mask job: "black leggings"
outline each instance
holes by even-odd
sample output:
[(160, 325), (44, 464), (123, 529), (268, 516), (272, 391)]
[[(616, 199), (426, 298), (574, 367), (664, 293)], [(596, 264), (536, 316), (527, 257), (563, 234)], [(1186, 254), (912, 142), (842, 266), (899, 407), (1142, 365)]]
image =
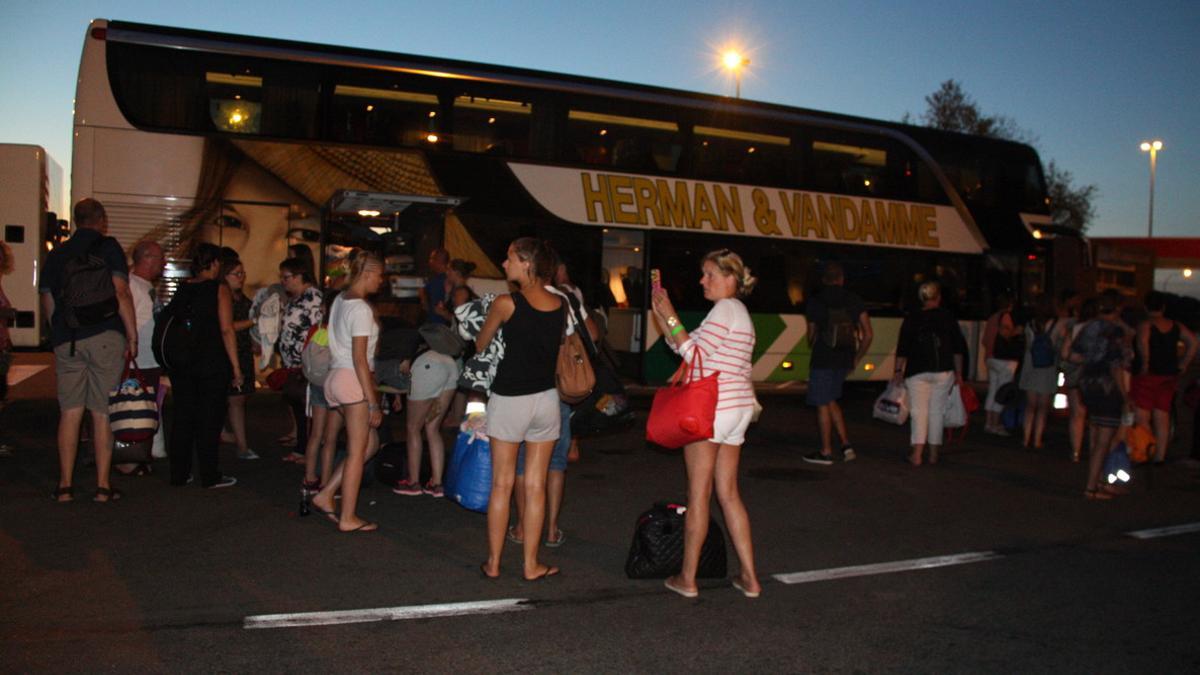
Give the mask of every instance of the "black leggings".
[(206, 487), (218, 482), (221, 476), (218, 466), (218, 444), (227, 409), (227, 394), (231, 380), (228, 360), (217, 363), (201, 363), (185, 372), (170, 373), (173, 397), (172, 418), (173, 423), (168, 444), (172, 485), (185, 485), (192, 473), (193, 453), (195, 453), (200, 483)]

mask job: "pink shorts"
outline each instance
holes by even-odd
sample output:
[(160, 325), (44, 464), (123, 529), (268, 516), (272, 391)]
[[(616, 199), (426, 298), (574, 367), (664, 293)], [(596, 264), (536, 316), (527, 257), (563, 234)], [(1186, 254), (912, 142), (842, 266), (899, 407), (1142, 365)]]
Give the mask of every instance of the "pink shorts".
[(344, 368), (330, 370), (324, 384), (324, 394), (330, 408), (334, 408), (364, 402), (366, 398), (354, 369)]

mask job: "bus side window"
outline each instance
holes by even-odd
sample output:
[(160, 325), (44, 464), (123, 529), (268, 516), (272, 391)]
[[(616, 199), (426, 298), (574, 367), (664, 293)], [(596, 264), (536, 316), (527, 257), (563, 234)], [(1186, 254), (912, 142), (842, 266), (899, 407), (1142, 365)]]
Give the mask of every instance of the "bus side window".
[(566, 132), (566, 159), (592, 165), (610, 166), (633, 172), (659, 172), (672, 173), (676, 171), (682, 147), (680, 129), (675, 121), (594, 112), (586, 110), (573, 109), (568, 112)]

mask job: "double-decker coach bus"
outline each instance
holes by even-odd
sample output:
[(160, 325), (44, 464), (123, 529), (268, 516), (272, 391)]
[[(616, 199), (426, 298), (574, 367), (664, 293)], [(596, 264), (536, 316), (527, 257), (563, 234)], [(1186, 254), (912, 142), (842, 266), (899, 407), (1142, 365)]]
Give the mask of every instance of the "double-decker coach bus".
[(847, 287), (865, 298), (877, 337), (854, 379), (888, 378), (899, 325), (920, 280), (938, 278), (973, 344), (996, 291), (1051, 292), (1046, 257), (1035, 238), (1050, 224), (1040, 160), (1027, 145), (784, 106), (598, 79), (404, 54), (97, 20), (86, 34), (76, 100), (72, 199), (95, 196), (108, 206), (111, 230), (128, 246), (144, 236), (158, 239), (171, 253), (171, 269), (182, 267), (190, 244), (201, 239), (235, 247), (246, 261), (249, 288), (273, 282), (288, 243), (328, 244), (332, 227), (370, 228), (388, 249), (389, 270), (421, 275), (429, 251), (438, 245), (477, 263), (480, 277), (502, 278), (498, 266), (511, 239), (529, 234), (551, 239), (590, 304), (606, 309), (609, 342), (637, 378), (661, 382), (673, 366), (648, 309), (648, 269), (659, 268), (686, 325), (699, 321), (706, 311), (698, 283), (700, 255), (724, 246), (738, 251), (761, 281), (747, 303), (757, 327), (754, 378), (779, 383), (807, 379), (804, 307), (823, 262), (837, 260), (845, 267)]

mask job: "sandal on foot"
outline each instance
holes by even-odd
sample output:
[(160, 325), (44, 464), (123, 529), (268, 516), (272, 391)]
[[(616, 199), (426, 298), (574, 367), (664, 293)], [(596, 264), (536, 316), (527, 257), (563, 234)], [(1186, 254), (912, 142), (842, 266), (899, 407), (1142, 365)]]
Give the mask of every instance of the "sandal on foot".
[(73, 486), (58, 486), (50, 495), (51, 499), (60, 503), (69, 503), (74, 501), (73, 490)]
[(378, 525), (375, 523), (366, 521), (356, 527), (346, 530), (339, 528), (339, 532), (349, 534), (349, 533), (366, 532), (373, 532), (378, 530)]
[(1114, 496), (1100, 489), (1084, 490), (1084, 497), (1089, 500), (1111, 500)]
[(336, 513), (332, 511), (324, 509), (314, 504), (310, 500), (310, 506), (312, 510), (324, 516), (334, 523), (339, 525), (340, 519)]
[(492, 581), (498, 580), (500, 577), (499, 573), (493, 576), (487, 572), (487, 564), (485, 563), (480, 565), (479, 570), (481, 578)]
[(734, 588), (742, 593), (747, 598), (759, 598), (761, 591), (748, 591), (739, 579), (734, 578), (731, 583)]
[(556, 548), (563, 545), (565, 542), (565, 535), (561, 529), (556, 529), (555, 533), (557, 537), (553, 539), (548, 537), (543, 543), (543, 545), (549, 548)]
[(672, 584), (669, 578), (664, 581), (664, 586), (671, 591), (683, 597), (691, 599), (698, 597), (698, 590), (690, 590), (675, 586)]
[(551, 566), (546, 568), (543, 572), (533, 577), (523, 577), (523, 580), (527, 582), (534, 582), (541, 581), (559, 574), (560, 570), (556, 567)]
[(507, 528), (506, 535), (506, 540), (512, 543), (520, 545), (523, 544), (523, 537), (518, 537), (515, 533), (515, 526)]
[(124, 494), (121, 491), (114, 488), (97, 487), (93, 501), (97, 503), (109, 503), (120, 500)]

